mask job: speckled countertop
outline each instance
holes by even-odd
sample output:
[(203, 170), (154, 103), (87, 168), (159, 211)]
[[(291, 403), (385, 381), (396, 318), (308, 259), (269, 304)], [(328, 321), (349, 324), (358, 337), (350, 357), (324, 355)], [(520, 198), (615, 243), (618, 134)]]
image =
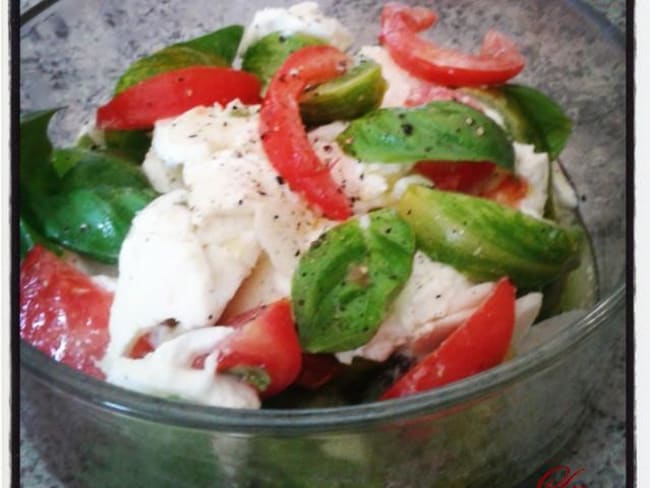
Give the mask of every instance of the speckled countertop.
[[(584, 471), (575, 482), (580, 483), (586, 488), (622, 488), (626, 484), (625, 463), (626, 458), (625, 445), (625, 354), (623, 337), (616, 345), (616, 360), (608, 378), (603, 379), (606, 383), (602, 395), (594, 401), (590, 407), (591, 412), (584, 427), (575, 438), (556, 459), (556, 463), (570, 467), (573, 471), (584, 467)], [(20, 472), (21, 486), (28, 488), (65, 488), (65, 481), (54, 477), (48, 470), (47, 466), (34, 449), (21, 424), (20, 429)], [(621, 0), (587, 0), (594, 8), (603, 13), (620, 29), (625, 33), (625, 2)], [(39, 0), (20, 0), (21, 13), (36, 4)], [(536, 479), (534, 475), (519, 488), (536, 487)], [(21, 410), (29, 408), (29, 405), (21, 405)]]

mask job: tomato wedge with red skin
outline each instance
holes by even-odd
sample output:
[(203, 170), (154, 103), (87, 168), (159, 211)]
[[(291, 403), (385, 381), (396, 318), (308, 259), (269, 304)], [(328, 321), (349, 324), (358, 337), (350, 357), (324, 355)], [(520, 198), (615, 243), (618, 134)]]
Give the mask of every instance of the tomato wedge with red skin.
[(136, 341), (129, 352), (128, 357), (132, 359), (140, 359), (144, 357), (151, 352), (155, 351), (155, 348), (150, 340), (151, 338), (149, 332), (140, 336)]
[[(246, 312), (232, 319), (227, 325), (237, 329), (218, 344), (216, 372), (221, 373), (230, 373), (242, 376), (263, 377), (269, 384), (263, 388), (254, 381), (251, 386), (257, 387), (261, 396), (266, 397), (279, 393), (295, 381), (301, 371), (302, 363), (302, 353), (293, 319), (289, 300), (285, 299)], [(204, 367), (205, 355), (194, 361), (193, 366), (199, 368)]]
[(516, 207), (519, 203), (528, 194), (528, 185), (526, 181), (516, 175), (497, 167), (494, 163), (486, 162), (466, 162), (420, 161), (414, 167), (414, 171), (432, 181), (438, 190), (449, 191), (464, 193), (489, 199), (506, 206)]
[(351, 214), (350, 203), (331, 175), (329, 167), (319, 159), (312, 147), (301, 119), (298, 100), (307, 87), (319, 84), (339, 76), (345, 72), (349, 60), (345, 54), (331, 46), (308, 46), (291, 54), (277, 72), (269, 84), (260, 112), (260, 128), (263, 147), (269, 160), (278, 173), (285, 179), (293, 191), (300, 194), (311, 204), (318, 208), (326, 217), (336, 220), (346, 220)]
[(414, 168), (414, 171), (431, 180), (439, 190), (469, 193), (479, 184), (491, 176), (496, 166), (494, 163), (486, 162), (457, 162), (435, 161), (423, 161), (417, 163)]
[(22, 339), (54, 359), (94, 377), (103, 379), (104, 375), (96, 364), (104, 356), (109, 339), (108, 324), (110, 309), (113, 299), (113, 294), (96, 285), (88, 276), (43, 247), (35, 246), (27, 254), (20, 268), (20, 335)]
[(506, 277), (498, 281), (490, 295), (475, 312), (432, 352), (405, 374), (382, 395), (382, 399), (397, 398), (429, 390), (474, 375), (497, 365), (505, 359), (512, 337), (514, 327), (516, 290)]
[(345, 366), (338, 361), (332, 354), (316, 354), (304, 353), (302, 356), (302, 369), (294, 384), (307, 389), (314, 390), (319, 388), (343, 372)]
[(395, 62), (414, 76), (435, 83), (448, 86), (471, 86), (497, 84), (503, 83), (521, 72), (526, 61), (512, 40), (500, 32), (493, 30), (488, 31), (484, 37), (480, 53), (476, 55), (441, 47), (418, 36), (418, 32), (422, 31), (433, 25), (437, 18), (434, 12), (422, 7), (411, 7), (392, 1), (384, 7), (381, 16), (380, 42), (384, 45)]
[(494, 176), (493, 181), (484, 186), (477, 194), (477, 195), (497, 202), (505, 206), (516, 207), (523, 198), (527, 195), (529, 187), (525, 180), (513, 174), (504, 171), (500, 172), (498, 170)]
[(110, 101), (98, 109), (96, 120), (97, 126), (102, 129), (128, 130), (143, 129), (151, 129), (157, 120), (177, 116), (196, 106), (210, 106), (216, 103), (224, 105), (236, 99), (245, 104), (256, 104), (260, 102), (261, 84), (255, 76), (246, 72), (229, 68), (208, 66), (193, 66), (163, 73), (144, 80), (118, 94)]

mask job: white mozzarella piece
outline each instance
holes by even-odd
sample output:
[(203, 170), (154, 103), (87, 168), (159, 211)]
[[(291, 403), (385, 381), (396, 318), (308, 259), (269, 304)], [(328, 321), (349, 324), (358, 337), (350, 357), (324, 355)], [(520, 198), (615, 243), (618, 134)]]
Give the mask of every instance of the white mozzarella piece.
[(255, 231), (261, 246), (269, 258), (276, 273), (276, 284), (285, 295), (290, 295), (291, 277), (300, 257), (321, 234), (337, 223), (317, 216), (310, 208), (306, 207), (301, 197), (293, 193), (287, 191), (275, 198), (271, 198), (257, 206), (255, 217)]
[(217, 320), (227, 303), (255, 263), (259, 249), (253, 240), (254, 248), (246, 235), (239, 236), (242, 227), (233, 228), (229, 235), (227, 224), (216, 236), (198, 232), (192, 222), (192, 215), (186, 204), (186, 192), (179, 190), (160, 196), (137, 215), (121, 248), (119, 259), (119, 278), (109, 323), (110, 340), (104, 364), (109, 370), (112, 360), (126, 353), (131, 343), (144, 332), (170, 318), (176, 321), (180, 330), (212, 324)]
[[(260, 401), (254, 389), (235, 378), (227, 375), (215, 374), (216, 358), (216, 349), (221, 341), (232, 333), (233, 328), (220, 326), (197, 329), (185, 333), (163, 343), (156, 349), (141, 359), (117, 358), (108, 372), (107, 379), (110, 383), (144, 393), (160, 396), (171, 396), (206, 405), (234, 408), (260, 408)], [(194, 358), (208, 353), (203, 369), (195, 369), (191, 367)]]
[(353, 39), (350, 33), (337, 19), (325, 16), (316, 2), (302, 2), (287, 8), (266, 8), (256, 12), (250, 24), (246, 29), (242, 38), (239, 49), (240, 55), (244, 53), (250, 45), (269, 34), (276, 32), (286, 35), (301, 33), (315, 36), (327, 41), (332, 45), (343, 51), (347, 50), (353, 44)]
[(515, 142), (513, 145), (515, 152), (515, 173), (526, 181), (528, 185), (528, 190), (526, 196), (518, 202), (517, 208), (524, 213), (537, 218), (542, 218), (548, 195), (549, 169), (549, 159), (547, 153), (535, 153), (533, 145), (526, 145)]
[(543, 297), (542, 293), (538, 292), (532, 292), (516, 300), (515, 311), (515, 324), (511, 343), (515, 350), (520, 345), (523, 339), (529, 332), (532, 325), (539, 314), (542, 305)]
[(256, 153), (243, 153), (230, 149), (217, 152), (213, 157), (189, 162), (183, 165), (183, 178), (189, 192), (188, 201), (196, 221), (206, 218), (215, 213), (242, 214), (252, 214), (258, 203), (265, 204), (272, 196), (280, 193), (277, 174), (265, 158)]
[(262, 252), (257, 262), (250, 275), (245, 279), (224, 311), (220, 320), (226, 322), (230, 319), (242, 313), (256, 308), (262, 305), (269, 304), (274, 302), (289, 295), (287, 290), (285, 281), (274, 268), (267, 254)]
[(166, 165), (154, 150), (149, 150), (142, 164), (142, 169), (154, 189), (160, 193), (166, 193), (183, 187), (181, 168), (179, 165), (173, 166)]
[(260, 151), (257, 114), (260, 106), (245, 106), (238, 100), (234, 100), (225, 107), (216, 104), (210, 107), (199, 106), (192, 109), (175, 118), (161, 120), (156, 122), (152, 140), (152, 147), (160, 159), (168, 166), (174, 166), (190, 161), (210, 159), (217, 151), (228, 149), (236, 149), (241, 152)]

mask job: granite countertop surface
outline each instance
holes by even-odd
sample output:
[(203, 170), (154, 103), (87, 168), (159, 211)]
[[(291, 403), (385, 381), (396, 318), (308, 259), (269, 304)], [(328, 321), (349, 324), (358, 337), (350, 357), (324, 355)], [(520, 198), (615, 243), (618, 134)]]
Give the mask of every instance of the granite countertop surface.
[[(575, 482), (587, 488), (620, 488), (626, 485), (625, 400), (625, 350), (623, 337), (614, 345), (616, 357), (603, 389), (603, 394), (591, 403), (589, 416), (585, 425), (573, 440), (556, 459), (556, 464), (568, 466), (574, 471), (580, 468), (586, 469)], [(22, 424), (20, 424), (20, 486), (27, 488), (65, 488), (65, 481), (54, 477), (48, 469), (47, 465), (36, 451)], [(605, 15), (621, 31), (625, 32), (625, 2), (621, 0), (588, 0), (587, 3)], [(21, 0), (19, 5), (21, 13), (38, 3), (38, 0)], [(520, 488), (536, 486), (534, 477), (526, 482)], [(29, 408), (29, 404), (21, 404), (21, 412)]]

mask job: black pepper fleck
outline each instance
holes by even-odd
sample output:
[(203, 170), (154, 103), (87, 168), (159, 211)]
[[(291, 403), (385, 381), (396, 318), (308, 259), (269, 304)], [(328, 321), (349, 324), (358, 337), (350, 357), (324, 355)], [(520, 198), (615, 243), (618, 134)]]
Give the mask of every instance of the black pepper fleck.
[(402, 130), (406, 136), (411, 136), (414, 130), (414, 129), (413, 125), (406, 123), (401, 125)]

